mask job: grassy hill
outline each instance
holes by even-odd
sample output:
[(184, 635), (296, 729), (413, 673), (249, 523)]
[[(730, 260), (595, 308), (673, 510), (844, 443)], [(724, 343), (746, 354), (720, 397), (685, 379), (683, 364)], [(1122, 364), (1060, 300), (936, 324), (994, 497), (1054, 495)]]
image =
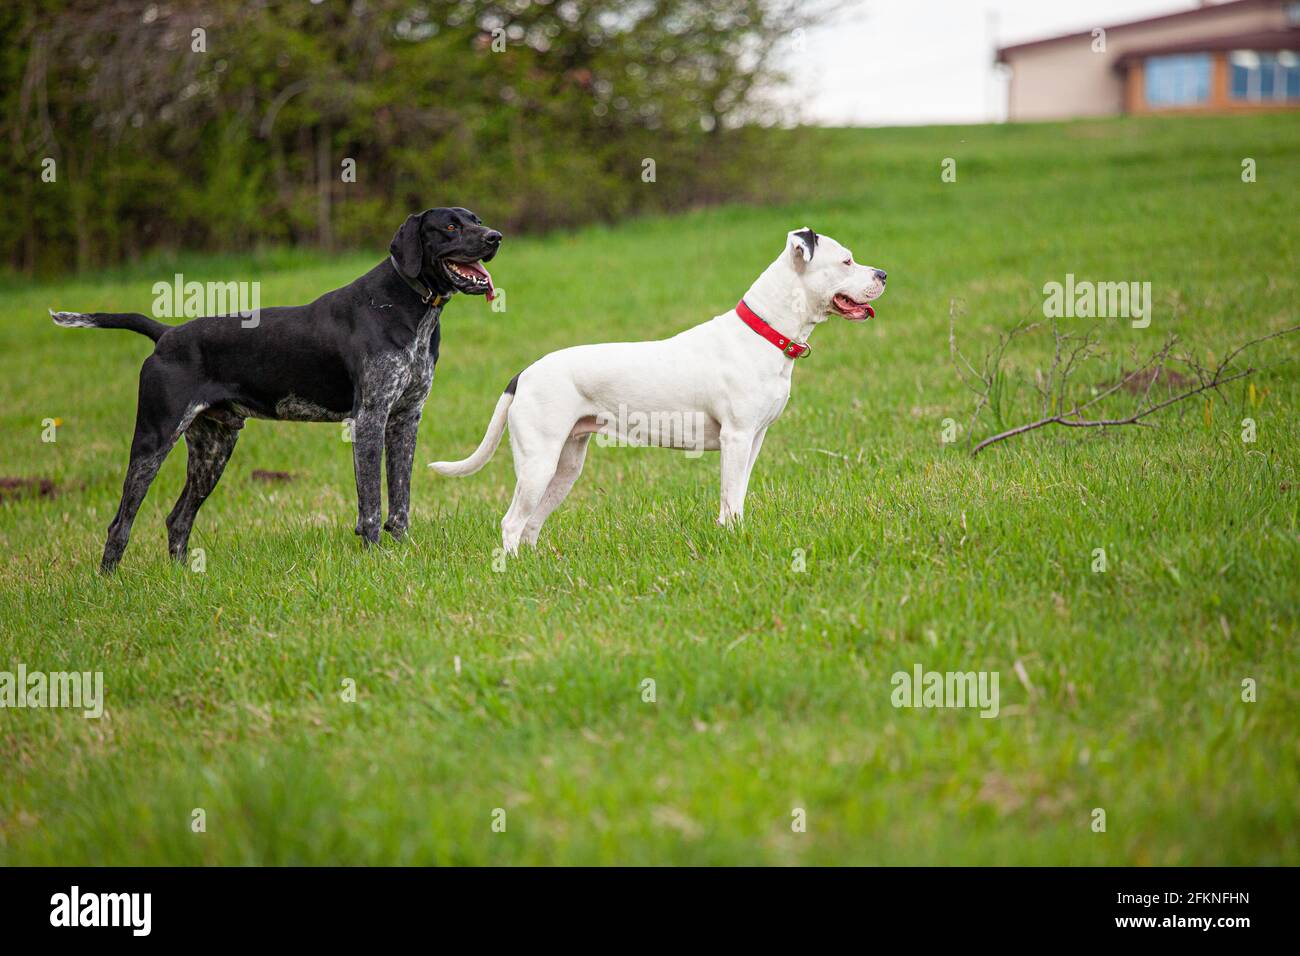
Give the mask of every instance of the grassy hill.
[[(329, 261), (293, 255), (158, 262), (51, 286), (6, 285), (0, 307), (0, 478), (49, 478), (49, 493), (11, 491), (0, 508), (0, 669), (103, 671), (108, 714), (98, 722), (60, 710), (0, 710), (0, 863), (462, 863), (1300, 864), (1300, 381), (1293, 338), (1262, 346), (1254, 402), (1244, 382), (1162, 414), (1155, 429), (1038, 432), (969, 459), (963, 442), (941, 443), (942, 420), (968, 421), (973, 403), (948, 361), (949, 312), (956, 308), (962, 345), (977, 355), (1018, 319), (1040, 316), (1046, 281), (1151, 281), (1156, 308), (1149, 329), (1099, 322), (1111, 358), (1090, 374), (1103, 385), (1174, 331), (1207, 362), (1241, 341), (1297, 322), (1300, 125), (1286, 115), (989, 127), (817, 131), (794, 202), (725, 208), (534, 238), (509, 237), (493, 269), (508, 310), (457, 299), (445, 310), (443, 350), (417, 453), (411, 540), (367, 555), (357, 544), (351, 452), (337, 426), (251, 422), (190, 543), (207, 557), (202, 574), (167, 562), (163, 521), (183, 483), (184, 452), (173, 453), (145, 503), (119, 574), (106, 580), (94, 572), (125, 467), (145, 339), (127, 333), (54, 329), (44, 309), (149, 309), (155, 280), (260, 280), (263, 304), (304, 302), (373, 266), (384, 250)], [(508, 378), (547, 351), (576, 343), (664, 336), (728, 309), (781, 247), (786, 230), (809, 224), (891, 275), (873, 323), (823, 325), (756, 466), (743, 530), (717, 529), (718, 462), (654, 449), (593, 448), (578, 488), (545, 527), (540, 549), (494, 571), (493, 552), (514, 479), (507, 448), (475, 478), (442, 480), (421, 465), (470, 452)], [(894, 708), (891, 674), (924, 670), (999, 672), (1000, 716), (982, 720), (974, 710)], [(429, 197), (471, 205), (491, 221), (491, 197)], [(1012, 359), (1027, 374), (1045, 357), (1033, 349)], [(56, 443), (41, 442), (42, 419), (60, 419)], [(288, 482), (255, 481), (254, 469), (292, 473)], [(1258, 423), (1256, 443), (1239, 438), (1247, 414)], [(957, 182), (941, 182), (943, 159), (956, 159)], [(1106, 548), (1108, 571), (1092, 572), (1094, 549)], [(1241, 181), (1244, 158), (1256, 161), (1257, 182)]]

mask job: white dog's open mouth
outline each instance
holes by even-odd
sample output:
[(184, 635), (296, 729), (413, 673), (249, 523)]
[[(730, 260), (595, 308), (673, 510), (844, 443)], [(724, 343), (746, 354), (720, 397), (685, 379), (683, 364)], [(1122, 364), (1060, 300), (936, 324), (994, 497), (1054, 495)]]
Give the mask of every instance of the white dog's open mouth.
[(472, 294), (484, 294), (490, 302), (494, 297), (495, 291), (490, 273), (480, 261), (464, 262), (444, 260), (444, 266), (460, 291)]
[(853, 321), (860, 321), (875, 317), (875, 312), (871, 305), (865, 302), (859, 302), (844, 293), (837, 293), (833, 298), (831, 304), (833, 311)]

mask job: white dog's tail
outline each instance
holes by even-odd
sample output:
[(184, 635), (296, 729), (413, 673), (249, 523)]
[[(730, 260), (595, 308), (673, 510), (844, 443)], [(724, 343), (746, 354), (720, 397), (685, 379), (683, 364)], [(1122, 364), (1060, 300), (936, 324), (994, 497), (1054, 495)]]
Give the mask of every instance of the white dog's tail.
[(462, 460), (453, 462), (431, 462), (428, 466), (443, 476), (460, 477), (476, 473), (489, 461), (499, 446), (506, 424), (508, 411), (514, 399), (518, 376), (515, 377), (499, 399), (484, 436), (476, 450), (468, 457)]

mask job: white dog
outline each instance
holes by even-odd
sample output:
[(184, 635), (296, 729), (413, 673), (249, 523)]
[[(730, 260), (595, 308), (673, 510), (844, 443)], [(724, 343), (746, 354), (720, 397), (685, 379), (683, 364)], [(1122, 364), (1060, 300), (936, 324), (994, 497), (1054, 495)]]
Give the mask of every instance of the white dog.
[(566, 497), (580, 473), (592, 433), (622, 442), (700, 451), (721, 450), (721, 503), (718, 521), (723, 526), (742, 519), (747, 485), (766, 432), (788, 403), (794, 360), (809, 354), (808, 335), (833, 312), (858, 322), (875, 315), (869, 303), (885, 292), (886, 272), (855, 263), (851, 252), (836, 241), (806, 228), (788, 233), (785, 250), (750, 287), (737, 307), (666, 340), (577, 346), (547, 354), (512, 380), (497, 404), (483, 440), (471, 456), (459, 462), (434, 462), (429, 466), (446, 476), (464, 476), (480, 470), (495, 452), (508, 419), (517, 480), (513, 501), (501, 524), (504, 551), (514, 554), (522, 539), (534, 545), (545, 519)]

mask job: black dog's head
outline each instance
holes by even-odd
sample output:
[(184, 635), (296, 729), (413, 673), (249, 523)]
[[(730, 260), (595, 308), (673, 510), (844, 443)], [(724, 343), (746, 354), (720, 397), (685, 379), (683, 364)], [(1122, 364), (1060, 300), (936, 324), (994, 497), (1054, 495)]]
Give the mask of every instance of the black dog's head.
[(485, 294), (490, 301), (494, 294), (492, 279), (482, 262), (491, 260), (498, 250), (503, 234), (483, 225), (478, 216), (462, 207), (428, 209), (422, 213), (410, 215), (398, 231), (390, 246), (390, 251), (399, 269), (410, 279), (421, 278), (433, 289), (444, 292), (458, 291), (470, 294)]

